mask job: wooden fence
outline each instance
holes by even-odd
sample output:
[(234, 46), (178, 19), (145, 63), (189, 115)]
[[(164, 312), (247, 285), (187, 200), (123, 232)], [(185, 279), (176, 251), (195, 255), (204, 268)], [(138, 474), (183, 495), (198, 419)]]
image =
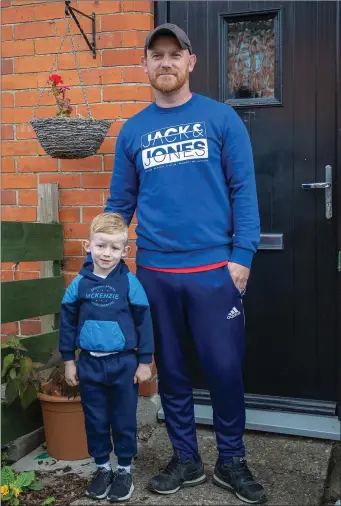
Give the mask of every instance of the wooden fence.
[[(33, 361), (46, 363), (57, 346), (58, 338), (60, 304), (64, 293), (64, 281), (61, 272), (61, 262), (63, 255), (63, 232), (62, 225), (54, 223), (1, 222), (1, 262), (17, 262), (52, 261), (52, 276), (38, 279), (10, 281), (1, 283), (1, 322), (6, 323), (39, 316), (54, 314), (51, 327), (48, 331), (41, 334), (21, 338), (22, 342)], [(10, 408), (2, 404), (1, 426), (2, 430), (2, 444), (9, 442), (42, 426), (41, 412), (39, 402), (34, 402), (25, 412), (16, 400)]]

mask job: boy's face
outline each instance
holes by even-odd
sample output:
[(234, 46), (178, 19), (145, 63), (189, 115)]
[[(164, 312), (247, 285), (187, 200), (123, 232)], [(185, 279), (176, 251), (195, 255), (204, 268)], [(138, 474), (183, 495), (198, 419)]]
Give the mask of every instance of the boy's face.
[(92, 235), (89, 240), (85, 241), (85, 247), (86, 251), (91, 253), (94, 264), (94, 273), (108, 275), (116, 266), (120, 262), (121, 258), (125, 258), (128, 254), (129, 248), (126, 244), (126, 236), (120, 233), (116, 234), (108, 234), (99, 232)]

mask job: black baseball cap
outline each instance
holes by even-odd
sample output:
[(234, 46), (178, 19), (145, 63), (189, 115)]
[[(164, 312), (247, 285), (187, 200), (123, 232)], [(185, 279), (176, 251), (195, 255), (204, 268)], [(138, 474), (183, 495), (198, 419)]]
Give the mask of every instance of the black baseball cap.
[(192, 47), (189, 38), (185, 32), (181, 28), (174, 24), (169, 23), (165, 23), (156, 27), (153, 31), (150, 32), (146, 39), (145, 46), (145, 53), (149, 49), (153, 41), (157, 36), (162, 35), (168, 35), (170, 34), (176, 37), (182, 49), (187, 49), (191, 55), (192, 53)]

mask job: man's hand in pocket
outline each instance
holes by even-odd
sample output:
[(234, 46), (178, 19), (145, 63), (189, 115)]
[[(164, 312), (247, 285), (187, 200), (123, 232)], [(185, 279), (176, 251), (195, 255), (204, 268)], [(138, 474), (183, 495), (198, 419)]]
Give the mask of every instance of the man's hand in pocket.
[(246, 267), (239, 264), (233, 262), (229, 262), (228, 264), (228, 268), (232, 279), (236, 287), (240, 292), (244, 292), (246, 288), (250, 272), (250, 269)]

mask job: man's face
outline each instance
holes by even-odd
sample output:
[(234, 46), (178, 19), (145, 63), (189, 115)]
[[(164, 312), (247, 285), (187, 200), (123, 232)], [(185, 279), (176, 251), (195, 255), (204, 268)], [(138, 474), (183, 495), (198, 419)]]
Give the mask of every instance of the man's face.
[(147, 50), (147, 56), (142, 58), (142, 62), (145, 72), (148, 76), (152, 87), (164, 93), (177, 91), (183, 87), (185, 83), (189, 81), (189, 73), (193, 71), (196, 60), (196, 55), (190, 55), (189, 50), (183, 50), (174, 36), (168, 35), (161, 35), (154, 39), (151, 48)]

